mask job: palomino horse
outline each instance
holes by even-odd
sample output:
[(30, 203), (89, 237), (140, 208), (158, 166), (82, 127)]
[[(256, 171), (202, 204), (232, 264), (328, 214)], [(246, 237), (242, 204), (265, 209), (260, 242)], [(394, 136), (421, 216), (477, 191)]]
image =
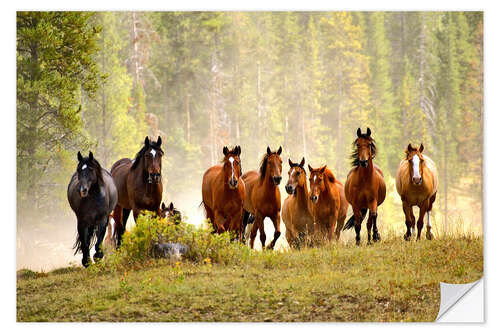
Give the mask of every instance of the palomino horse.
[(371, 230), (373, 225), (373, 241), (376, 242), (380, 240), (380, 236), (376, 225), (377, 219), (377, 207), (384, 202), (386, 194), (386, 188), (381, 169), (373, 163), (376, 153), (375, 141), (371, 136), (371, 130), (367, 128), (367, 134), (362, 134), (360, 128), (357, 129), (357, 139), (353, 142), (354, 150), (352, 156), (352, 164), (354, 167), (349, 173), (345, 185), (345, 193), (347, 201), (351, 204), (354, 214), (345, 225), (344, 230), (349, 229), (355, 226), (356, 236), (356, 244), (360, 245), (360, 236), (361, 224), (368, 210), (371, 212), (367, 222), (368, 244), (371, 244)]
[(255, 221), (252, 226), (250, 237), (250, 246), (253, 250), (257, 230), (259, 230), (263, 250), (265, 246), (266, 237), (264, 229), (264, 220), (266, 216), (272, 220), (275, 230), (273, 239), (267, 248), (273, 249), (277, 240), (281, 236), (280, 227), (280, 219), (281, 203), (279, 185), (281, 181), (282, 163), (280, 156), (282, 150), (281, 145), (278, 150), (273, 153), (268, 146), (267, 151), (261, 160), (259, 172), (253, 170), (249, 171), (242, 176), (246, 187), (246, 193), (244, 207), (245, 212), (243, 225), (247, 225), (248, 213), (253, 214)]
[(114, 163), (111, 169), (111, 173), (115, 182), (118, 192), (118, 202), (113, 213), (116, 224), (115, 232), (117, 233), (117, 246), (120, 246), (122, 237), (126, 227), (126, 222), (132, 209), (134, 217), (136, 221), (140, 211), (145, 210), (153, 211), (158, 213), (162, 199), (161, 159), (163, 155), (163, 151), (161, 148), (161, 137), (155, 142), (146, 137), (143, 147), (137, 154), (134, 160), (127, 158), (121, 159)]
[(344, 191), (342, 183), (336, 180), (332, 172), (328, 169), (326, 165), (320, 168), (315, 169), (308, 165), (310, 173), (309, 179), (311, 188), (309, 209), (314, 222), (315, 238), (319, 237), (324, 238), (324, 234), (330, 242), (335, 232), (335, 239), (338, 240), (347, 214), (348, 204), (345, 198)]
[(222, 161), (223, 165), (216, 165), (209, 168), (204, 174), (202, 182), (202, 205), (205, 207), (206, 217), (212, 223), (215, 232), (220, 233), (227, 231), (233, 231), (237, 233), (237, 237), (241, 240), (243, 206), (245, 195), (245, 184), (241, 178), (241, 162), (240, 158), (241, 150), (240, 146), (236, 146), (232, 151), (225, 147), (223, 149), (224, 157)]
[(282, 216), (283, 221), (286, 227), (286, 238), (291, 248), (299, 248), (304, 245), (306, 236), (313, 234), (313, 219), (309, 211), (309, 194), (307, 185), (306, 172), (304, 168), (305, 160), (303, 157), (300, 164), (294, 163), (288, 158), (290, 169), (288, 173), (289, 179), (285, 187), (286, 190), (289, 195), (283, 203)]
[(101, 259), (103, 255), (101, 244), (105, 235), (109, 215), (114, 208), (117, 202), (117, 190), (114, 182), (109, 172), (102, 168), (91, 152), (89, 154), (89, 158), (84, 158), (78, 151), (78, 164), (76, 172), (73, 175), (68, 186), (67, 195), (69, 203), (77, 218), (77, 223), (78, 235), (74, 246), (75, 250), (75, 254), (79, 251), (83, 253), (82, 263), (85, 268), (89, 265), (90, 249), (92, 242), (96, 237), (94, 260)]
[(401, 161), (396, 174), (396, 188), (401, 198), (403, 205), (403, 209), (406, 220), (407, 231), (404, 237), (406, 240), (410, 240), (412, 235), (415, 231), (415, 217), (413, 213), (413, 206), (418, 206), (420, 210), (417, 225), (418, 231), (416, 240), (420, 239), (425, 213), (427, 213), (427, 227), (426, 238), (430, 241), (433, 237), (431, 229), (430, 214), (434, 202), (436, 198), (438, 182), (438, 176), (434, 162), (427, 156), (422, 154), (424, 147), (421, 143), (419, 149), (413, 147), (410, 143), (405, 152), (406, 158)]

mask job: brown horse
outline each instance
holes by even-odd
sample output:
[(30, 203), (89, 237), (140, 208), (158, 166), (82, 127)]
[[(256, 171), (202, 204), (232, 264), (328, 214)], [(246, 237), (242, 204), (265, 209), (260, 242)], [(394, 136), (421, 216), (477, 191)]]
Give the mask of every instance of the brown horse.
[(353, 142), (354, 150), (352, 156), (352, 164), (354, 167), (349, 173), (345, 185), (345, 193), (347, 201), (351, 204), (354, 214), (345, 225), (344, 230), (349, 229), (355, 226), (356, 236), (356, 244), (360, 245), (360, 236), (361, 224), (368, 210), (371, 212), (367, 222), (368, 244), (371, 244), (371, 229), (373, 225), (373, 241), (376, 242), (380, 240), (380, 236), (377, 227), (377, 207), (384, 202), (386, 194), (386, 187), (381, 169), (373, 163), (376, 153), (375, 141), (371, 136), (371, 130), (367, 128), (367, 134), (362, 134), (360, 128), (357, 129), (357, 139)]
[[(281, 181), (282, 163), (280, 156), (282, 150), (281, 145), (278, 150), (273, 153), (268, 146), (267, 151), (261, 160), (259, 172), (254, 170), (246, 172), (242, 177), (246, 187), (246, 193), (244, 206), (245, 214), (244, 218), (247, 219), (251, 213), (255, 218), (250, 235), (250, 246), (253, 250), (257, 230), (259, 230), (263, 250), (265, 246), (266, 237), (264, 229), (264, 220), (266, 216), (272, 220), (275, 230), (273, 239), (267, 248), (273, 249), (277, 241), (281, 234), (280, 229), (280, 219), (281, 203), (279, 185)], [(246, 226), (246, 220), (242, 223)]]
[(240, 158), (241, 150), (240, 146), (236, 146), (232, 151), (225, 147), (223, 149), (224, 157), (222, 161), (223, 165), (216, 165), (209, 168), (204, 174), (202, 182), (202, 205), (205, 207), (206, 217), (212, 223), (215, 232), (220, 233), (227, 231), (233, 231), (237, 233), (237, 237), (241, 240), (241, 236), (243, 208), (243, 204), (245, 196), (245, 184), (241, 178), (241, 162)]
[(426, 238), (430, 240), (434, 237), (431, 230), (430, 213), (437, 194), (438, 178), (436, 168), (434, 162), (428, 157), (422, 154), (424, 147), (422, 143), (418, 149), (409, 144), (405, 152), (406, 158), (401, 161), (396, 174), (396, 189), (401, 197), (407, 230), (404, 236), (405, 240), (410, 240), (413, 232), (415, 234), (415, 217), (413, 213), (413, 206), (418, 206), (420, 210), (417, 225), (418, 231), (416, 240), (420, 239), (424, 216), (427, 212), (427, 227)]
[(294, 163), (288, 158), (290, 169), (288, 173), (289, 179), (285, 187), (286, 190), (289, 195), (283, 203), (282, 216), (283, 221), (286, 227), (286, 238), (291, 248), (299, 248), (305, 244), (306, 236), (313, 234), (313, 219), (309, 211), (309, 193), (308, 189), (305, 169), (304, 168), (305, 160), (303, 157), (300, 164)]
[(324, 234), (330, 242), (335, 232), (335, 239), (338, 240), (346, 217), (348, 205), (343, 192), (343, 186), (334, 176), (332, 172), (328, 169), (326, 165), (320, 168), (315, 169), (308, 165), (310, 173), (309, 179), (311, 188), (309, 209), (314, 222), (315, 232), (316, 238), (324, 239)]
[(116, 224), (115, 232), (117, 233), (117, 246), (120, 246), (122, 237), (126, 227), (126, 222), (132, 209), (135, 221), (142, 210), (148, 210), (158, 213), (162, 199), (161, 159), (164, 153), (161, 147), (161, 136), (155, 142), (146, 137), (143, 147), (137, 154), (133, 161), (128, 158), (124, 158), (114, 163), (111, 169), (111, 173), (118, 189), (118, 202), (113, 213)]

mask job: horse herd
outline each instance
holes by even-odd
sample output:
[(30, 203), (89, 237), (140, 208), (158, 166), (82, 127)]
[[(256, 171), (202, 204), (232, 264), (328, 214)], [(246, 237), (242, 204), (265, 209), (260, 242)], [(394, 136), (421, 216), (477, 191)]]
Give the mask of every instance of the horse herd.
[[(258, 169), (242, 173), (241, 146), (236, 146), (231, 150), (227, 147), (223, 147), (223, 157), (220, 164), (212, 166), (204, 173), (202, 183), (202, 204), (215, 233), (231, 232), (238, 241), (248, 241), (253, 249), (257, 231), (260, 231), (260, 241), (265, 249), (266, 237), (264, 229), (264, 218), (270, 218), (275, 228), (273, 239), (266, 248), (273, 249), (281, 234), (280, 225), (281, 218), (286, 226), (286, 239), (291, 247), (316, 246), (326, 241), (339, 240), (341, 231), (354, 227), (356, 234), (356, 245), (360, 244), (361, 224), (368, 212), (367, 229), (368, 243), (380, 241), (377, 225), (377, 208), (385, 201), (386, 187), (382, 170), (373, 162), (377, 149), (369, 127), (364, 134), (358, 127), (357, 136), (353, 144), (352, 165), (344, 186), (326, 165), (319, 168), (308, 167), (309, 175), (308, 184), (304, 157), (298, 164), (289, 160), (288, 181), (285, 188), (288, 195), (281, 208), (281, 194), (279, 188), (282, 178), (282, 147), (273, 152), (268, 146)], [(171, 203), (168, 208), (162, 201), (161, 159), (164, 153), (161, 147), (161, 138), (151, 142), (147, 136), (144, 145), (133, 160), (125, 157), (114, 163), (110, 172), (101, 167), (90, 151), (88, 158), (78, 153), (78, 166), (68, 186), (68, 200), (77, 217), (78, 234), (74, 249), (83, 253), (82, 264), (86, 267), (90, 264), (90, 249), (95, 240), (94, 261), (103, 257), (101, 245), (108, 227), (108, 237), (120, 246), (130, 212), (137, 218), (141, 211), (148, 210), (167, 218), (180, 214)], [(404, 239), (410, 240), (417, 226), (417, 240), (420, 239), (424, 218), (427, 213), (427, 239), (432, 239), (430, 215), (437, 191), (437, 174), (434, 162), (422, 153), (424, 149), (422, 143), (418, 149), (409, 144), (396, 174), (396, 189), (401, 197), (407, 230)], [(420, 211), (417, 223), (413, 213), (413, 206), (418, 206)], [(345, 224), (349, 204), (354, 213)], [(109, 223), (111, 216), (115, 222)]]

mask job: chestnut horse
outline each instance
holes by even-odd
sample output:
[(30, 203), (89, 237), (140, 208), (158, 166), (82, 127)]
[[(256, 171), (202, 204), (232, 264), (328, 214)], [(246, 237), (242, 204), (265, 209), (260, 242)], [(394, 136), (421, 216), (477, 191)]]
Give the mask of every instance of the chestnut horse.
[(241, 178), (241, 162), (240, 158), (241, 150), (240, 146), (236, 146), (232, 151), (225, 147), (223, 149), (224, 157), (222, 161), (223, 165), (216, 165), (209, 168), (204, 174), (202, 182), (202, 205), (205, 207), (206, 217), (212, 223), (215, 232), (220, 233), (227, 231), (235, 231), (239, 240), (241, 240), (243, 206), (245, 195), (245, 184)]
[(354, 214), (345, 225), (344, 230), (349, 229), (355, 226), (356, 236), (356, 244), (360, 245), (360, 232), (362, 222), (368, 210), (370, 211), (369, 217), (367, 222), (368, 244), (371, 244), (371, 230), (373, 225), (373, 241), (376, 242), (380, 240), (380, 236), (377, 227), (377, 207), (384, 202), (386, 194), (386, 187), (381, 169), (373, 163), (376, 153), (375, 141), (371, 136), (371, 131), (368, 127), (366, 134), (362, 134), (361, 129), (357, 129), (357, 139), (353, 142), (354, 149), (352, 156), (352, 164), (354, 167), (349, 173), (345, 185), (345, 193), (347, 201), (351, 204)]
[(422, 154), (424, 147), (422, 143), (418, 149), (409, 144), (405, 152), (406, 158), (401, 161), (396, 174), (396, 189), (401, 197), (407, 230), (404, 236), (405, 240), (410, 240), (413, 232), (415, 234), (415, 217), (413, 213), (413, 206), (418, 206), (420, 210), (417, 225), (418, 231), (416, 240), (420, 239), (424, 216), (427, 212), (427, 227), (426, 238), (430, 241), (433, 237), (431, 229), (430, 214), (434, 202), (436, 198), (438, 182), (438, 176), (434, 162), (427, 156)]
[(332, 172), (328, 169), (326, 165), (320, 168), (315, 169), (308, 165), (310, 173), (309, 179), (311, 188), (309, 209), (314, 222), (315, 238), (321, 241), (324, 236), (330, 241), (335, 233), (335, 239), (338, 240), (347, 214), (348, 204), (345, 198), (343, 186), (334, 176)]
[(146, 137), (143, 147), (137, 154), (134, 160), (127, 158), (121, 159), (114, 163), (111, 169), (111, 173), (115, 182), (118, 192), (118, 202), (113, 213), (114, 219), (116, 223), (117, 245), (119, 247), (121, 243), (122, 236), (126, 228), (126, 222), (132, 209), (135, 221), (142, 210), (147, 210), (159, 213), (163, 190), (161, 174), (161, 159), (164, 153), (161, 147), (161, 136), (155, 142)]
[(261, 160), (259, 172), (253, 170), (249, 171), (242, 176), (246, 187), (246, 193), (244, 207), (245, 212), (243, 225), (247, 225), (249, 214), (253, 215), (255, 220), (252, 226), (250, 237), (250, 246), (253, 250), (257, 230), (259, 229), (262, 248), (265, 249), (266, 235), (264, 229), (264, 220), (266, 216), (272, 220), (275, 230), (273, 239), (267, 248), (273, 249), (277, 241), (281, 234), (280, 229), (280, 219), (281, 203), (279, 185), (281, 181), (282, 163), (280, 156), (282, 149), (281, 145), (278, 150), (273, 153), (268, 146), (267, 151)]
[(294, 163), (288, 158), (290, 169), (288, 173), (289, 178), (285, 188), (289, 195), (285, 200), (283, 204), (282, 215), (282, 219), (286, 227), (286, 238), (290, 247), (295, 248), (299, 248), (305, 244), (307, 235), (312, 235), (313, 231), (313, 219), (309, 211), (309, 193), (308, 189), (305, 169), (304, 168), (305, 160), (303, 157), (300, 164)]

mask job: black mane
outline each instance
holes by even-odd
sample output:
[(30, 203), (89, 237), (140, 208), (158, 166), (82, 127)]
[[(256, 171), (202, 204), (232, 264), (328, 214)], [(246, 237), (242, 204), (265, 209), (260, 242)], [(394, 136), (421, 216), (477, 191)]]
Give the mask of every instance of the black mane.
[(131, 167), (131, 171), (132, 170), (136, 169), (139, 164), (141, 159), (149, 148), (152, 148), (159, 151), (163, 154), (165, 154), (164, 153), (160, 146), (155, 141), (151, 141), (149, 145), (149, 146), (144, 145), (138, 153), (136, 154), (135, 159)]
[(361, 134), (361, 136), (355, 140), (354, 141), (352, 145), (353, 145), (353, 151), (351, 155), (351, 160), (352, 158), (351, 164), (354, 168), (360, 165), (360, 162), (358, 158), (358, 149), (356, 143), (359, 138), (363, 138), (369, 140), (372, 155), (372, 159), (374, 159), (376, 155), (377, 149), (375, 143), (377, 142), (370, 136), (366, 134)]

